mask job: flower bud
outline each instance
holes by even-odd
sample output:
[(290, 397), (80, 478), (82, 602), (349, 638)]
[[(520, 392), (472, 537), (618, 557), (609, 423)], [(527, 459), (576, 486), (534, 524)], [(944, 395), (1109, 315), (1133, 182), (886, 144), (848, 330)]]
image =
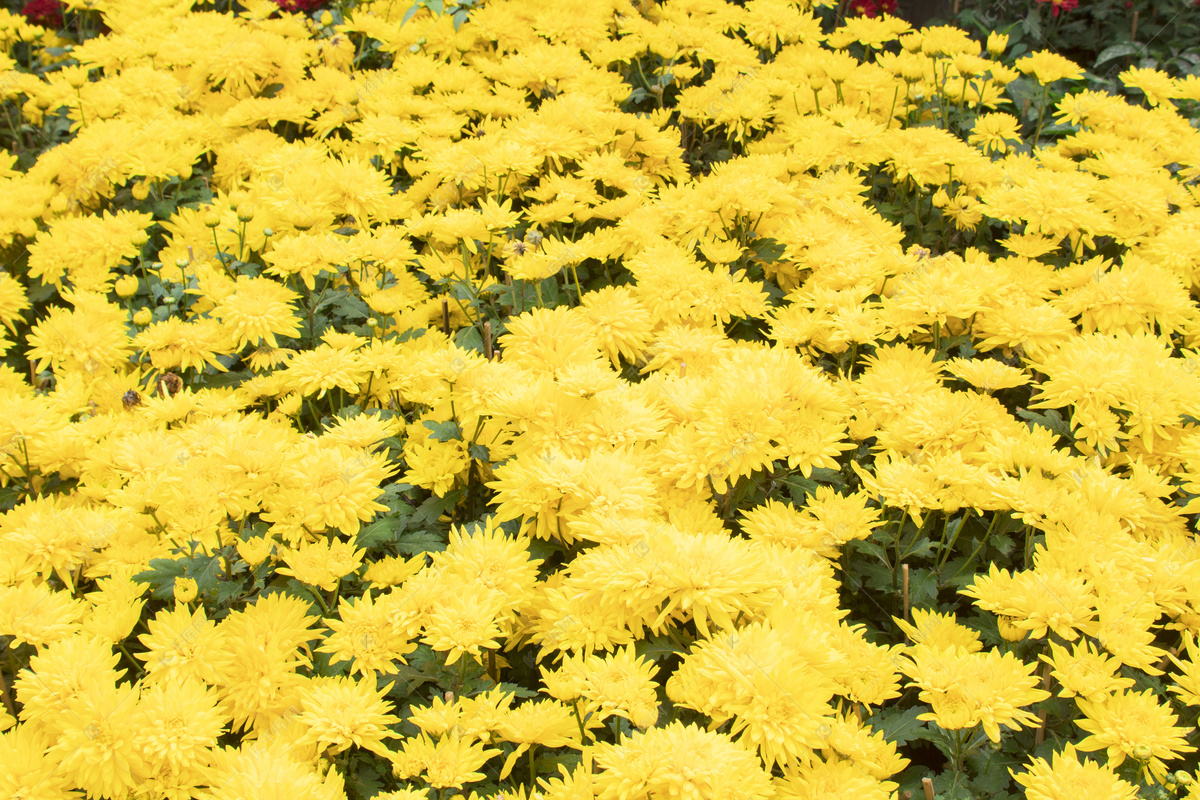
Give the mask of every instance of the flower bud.
[(263, 235), (268, 238), (274, 235), (273, 229), (269, 227), (265, 227), (263, 230)]
[(237, 543), (237, 550), (240, 556), (253, 568), (265, 561), (270, 554), (271, 540), (260, 535)]
[(198, 591), (198, 587), (195, 579), (185, 578), (176, 578), (174, 582), (174, 596), (177, 602), (184, 603), (189, 603), (196, 598)]
[(1002, 54), (1007, 47), (1009, 35), (993, 32), (988, 35), (986, 47), (989, 54), (993, 56), (998, 56)]
[(149, 196), (150, 190), (150, 185), (144, 181), (136, 181), (131, 187), (131, 193), (134, 199), (140, 201), (144, 200)]
[(214, 229), (220, 225), (220, 217), (217, 213), (210, 211), (204, 215), (203, 222), (204, 226), (208, 228), (214, 228)]
[(127, 275), (118, 279), (115, 283), (115, 291), (118, 296), (122, 298), (127, 298), (136, 294), (138, 287), (138, 282), (137, 278), (131, 275)]
[(250, 204), (245, 203), (237, 205), (236, 213), (238, 221), (243, 222), (248, 222), (252, 220), (254, 216), (254, 208)]
[(181, 269), (186, 268), (190, 263), (190, 259), (182, 256), (176, 259), (176, 266)]
[(141, 327), (148, 325), (152, 319), (152, 314), (149, 308), (142, 308), (134, 314), (133, 319), (134, 324)]
[(1139, 744), (1134, 747), (1132, 753), (1133, 757), (1139, 761), (1146, 762), (1150, 760), (1153, 756), (1153, 750), (1148, 744)]
[(320, 20), (320, 24), (327, 27), (333, 23), (333, 17), (331, 13), (327, 10), (321, 13)]

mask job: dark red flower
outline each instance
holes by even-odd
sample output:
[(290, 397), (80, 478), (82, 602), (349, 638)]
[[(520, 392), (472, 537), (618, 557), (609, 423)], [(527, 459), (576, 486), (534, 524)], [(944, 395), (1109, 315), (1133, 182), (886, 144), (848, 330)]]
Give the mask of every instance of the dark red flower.
[(326, 0), (273, 0), (282, 10), (290, 12), (309, 13), (321, 7), (326, 4)]
[(23, 7), (21, 12), (30, 23), (51, 29), (58, 30), (63, 26), (63, 11), (65, 4), (59, 0), (30, 0)]

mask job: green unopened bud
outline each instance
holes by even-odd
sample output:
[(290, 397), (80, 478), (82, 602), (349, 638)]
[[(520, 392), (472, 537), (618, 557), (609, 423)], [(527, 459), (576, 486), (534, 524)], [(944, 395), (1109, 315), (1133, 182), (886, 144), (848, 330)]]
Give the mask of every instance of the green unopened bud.
[(186, 257), (179, 257), (176, 261), (176, 266), (182, 269), (186, 267), (190, 264), (190, 260)]
[(1150, 760), (1153, 756), (1153, 750), (1148, 744), (1140, 744), (1134, 747), (1132, 754), (1137, 761), (1145, 762)]
[(220, 216), (214, 212), (209, 212), (204, 215), (203, 222), (204, 226), (208, 228), (217, 228), (220, 224)]
[(263, 230), (263, 235), (268, 238), (274, 235), (273, 229), (269, 227), (265, 227)]
[(254, 216), (254, 207), (248, 204), (238, 204), (236, 211), (237, 219), (241, 222), (248, 222), (252, 220)]

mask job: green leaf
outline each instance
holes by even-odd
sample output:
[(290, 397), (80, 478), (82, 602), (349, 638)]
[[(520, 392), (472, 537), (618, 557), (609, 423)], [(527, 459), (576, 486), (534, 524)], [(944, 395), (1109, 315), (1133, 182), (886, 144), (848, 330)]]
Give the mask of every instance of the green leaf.
[(490, 462), (490, 454), (488, 449), (485, 445), (473, 444), (469, 446), (468, 451), (471, 458), (483, 462)]
[(526, 687), (516, 684), (501, 682), (497, 688), (506, 693), (512, 692), (516, 697), (525, 699), (539, 697), (539, 693)]
[(883, 732), (887, 740), (898, 745), (902, 745), (914, 740), (927, 738), (929, 729), (925, 722), (918, 720), (918, 716), (929, 711), (929, 707), (921, 705), (903, 710), (887, 709), (878, 711), (866, 720), (874, 730)]
[(396, 549), (403, 553), (413, 555), (426, 552), (440, 552), (446, 549), (447, 543), (442, 536), (432, 531), (425, 530), (423, 531), (409, 531), (403, 534), (395, 544)]
[(806, 504), (808, 496), (814, 493), (819, 486), (816, 482), (798, 475), (790, 477), (783, 482), (788, 489), (789, 495), (793, 502), (798, 506), (802, 506)]
[(668, 637), (662, 636), (656, 636), (634, 642), (636, 656), (650, 658), (655, 661), (676, 655), (683, 656), (688, 654), (688, 650), (682, 647)]
[(461, 429), (457, 423), (453, 421), (430, 421), (428, 420), (421, 423), (432, 432), (432, 437), (435, 441), (444, 442), (455, 440), (462, 441), (462, 433)]
[(400, 28), (411, 19), (423, 6), (423, 2), (415, 2), (404, 14), (400, 22)]
[(766, 262), (776, 262), (780, 260), (786, 249), (785, 245), (772, 238), (766, 237), (759, 240), (754, 246), (754, 252), (757, 259)]
[(937, 576), (931, 569), (910, 569), (909, 578), (910, 605), (915, 608), (935, 605), (939, 588)]
[(1051, 409), (1042, 414), (1026, 409), (1017, 408), (1016, 412), (1018, 416), (1030, 423), (1031, 431), (1034, 424), (1038, 425), (1059, 434), (1070, 441), (1074, 440), (1069, 424), (1057, 410)]
[(473, 326), (457, 330), (453, 338), (455, 344), (462, 349), (471, 350), (482, 354), (484, 351), (484, 346), (482, 337), (476, 327)]
[(149, 563), (150, 569), (136, 574), (133, 579), (137, 582), (149, 584), (152, 588), (152, 597), (159, 600), (170, 600), (173, 596), (175, 578), (183, 577), (186, 571), (186, 564), (179, 560), (161, 559), (151, 559)]
[(407, 519), (388, 516), (360, 529), (355, 541), (355, 547), (367, 550), (397, 541), (405, 528)]
[(1142, 51), (1143, 46), (1137, 45), (1130, 42), (1124, 42), (1108, 46), (1098, 54), (1095, 62), (1093, 68), (1097, 68), (1101, 65), (1118, 58), (1136, 55)]

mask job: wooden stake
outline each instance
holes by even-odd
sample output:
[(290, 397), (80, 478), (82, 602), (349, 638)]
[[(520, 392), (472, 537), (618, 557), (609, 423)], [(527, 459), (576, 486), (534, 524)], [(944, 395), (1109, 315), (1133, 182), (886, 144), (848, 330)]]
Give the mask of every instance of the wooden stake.
[(934, 800), (935, 797), (933, 783), (931, 779), (925, 776), (922, 780), (922, 787), (926, 800)]
[(492, 330), (492, 325), (490, 320), (484, 322), (484, 350), (485, 358), (490, 361), (493, 357)]
[(441, 302), (442, 310), (442, 314), (443, 328), (446, 335), (449, 336), (451, 332), (450, 329), (450, 318), (448, 301), (443, 298)]
[(1139, 16), (1139, 11), (1135, 10), (1132, 15), (1131, 30), (1131, 40), (1136, 41), (1136, 36), (1138, 24)]
[[(1038, 728), (1035, 733), (1035, 746), (1039, 746), (1043, 743), (1048, 715), (1044, 707), (1039, 710), (1038, 715), (1040, 723)], [(1048, 690), (1050, 686), (1051, 672), (1051, 665), (1048, 663), (1043, 663), (1042, 690)]]
[(903, 586), (902, 590), (903, 604), (903, 615), (906, 622), (910, 620), (910, 593), (909, 589), (910, 583), (909, 565), (905, 563), (902, 566), (902, 576)]
[(681, 362), (680, 366), (679, 377), (681, 378), (685, 377), (687, 368), (687, 364), (685, 362)]

